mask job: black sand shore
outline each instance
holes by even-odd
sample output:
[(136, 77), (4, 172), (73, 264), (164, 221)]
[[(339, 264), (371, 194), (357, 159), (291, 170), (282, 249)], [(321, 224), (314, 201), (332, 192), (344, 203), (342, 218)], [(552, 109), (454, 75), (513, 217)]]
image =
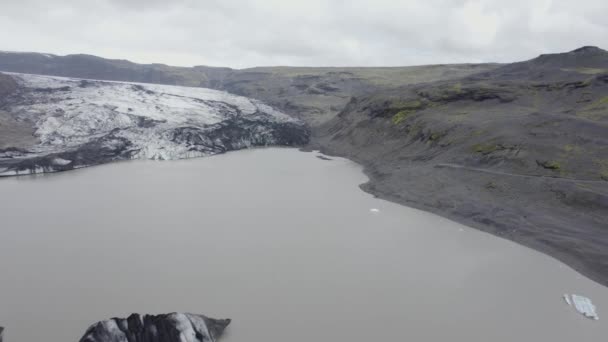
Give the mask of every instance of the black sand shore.
[[(379, 198), (410, 207), (430, 212), (480, 230), (521, 244), (556, 258), (598, 283), (608, 286), (608, 258), (605, 253), (608, 240), (606, 232), (606, 210), (597, 210), (598, 220), (587, 217), (564, 205), (547, 204), (548, 199), (542, 193), (532, 194), (538, 189), (554, 186), (559, 188), (559, 182), (551, 179), (530, 179), (524, 182), (507, 176), (499, 178), (473, 172), (435, 167), (431, 165), (411, 166), (406, 162), (396, 165), (389, 162), (384, 165), (379, 159), (346, 151), (324, 143), (308, 146), (330, 156), (345, 157), (363, 166), (369, 181), (361, 185), (361, 189)], [(608, 194), (608, 184), (595, 184), (597, 190)], [(490, 181), (498, 184), (499, 189), (486, 190)], [(513, 195), (514, 191), (520, 191), (522, 195)], [(512, 193), (505, 193), (507, 188)]]

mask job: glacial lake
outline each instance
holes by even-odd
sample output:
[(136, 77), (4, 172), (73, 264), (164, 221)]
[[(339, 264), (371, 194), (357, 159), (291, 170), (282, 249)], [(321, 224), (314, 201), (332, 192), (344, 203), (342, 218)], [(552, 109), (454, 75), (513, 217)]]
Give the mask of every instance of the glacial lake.
[[(550, 257), (437, 216), (374, 198), (357, 187), (367, 179), (359, 166), (345, 159), (320, 160), (317, 153), (275, 148), (242, 151), (206, 158), (167, 162), (142, 161), (124, 162), (59, 174), (0, 179), (0, 326), (5, 326), (5, 342), (77, 342), (90, 324), (111, 317), (125, 317), (132, 313), (189, 312), (234, 319), (222, 342), (258, 342), (481, 341), (605, 341), (608, 334), (608, 290)], [(589, 296), (598, 308), (599, 322), (585, 318), (563, 301), (565, 292)]]

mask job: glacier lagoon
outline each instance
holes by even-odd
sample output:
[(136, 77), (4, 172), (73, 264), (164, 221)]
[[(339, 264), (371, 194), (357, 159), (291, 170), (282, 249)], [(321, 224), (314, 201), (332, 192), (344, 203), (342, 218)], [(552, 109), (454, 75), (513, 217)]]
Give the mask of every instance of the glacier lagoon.
[[(424, 212), (376, 199), (357, 187), (367, 180), (358, 165), (344, 159), (321, 160), (317, 154), (288, 149), (275, 148), (246, 150), (207, 158), (167, 162), (149, 161), (127, 161), (58, 174), (0, 179), (0, 326), (5, 326), (5, 341), (77, 341), (91, 323), (111, 317), (140, 313), (190, 312), (234, 319), (222, 342), (251, 341), (443, 341), (595, 341), (608, 336), (608, 324), (604, 324), (602, 313), (608, 310), (608, 289), (582, 276), (556, 260), (526, 248)], [(565, 303), (562, 296), (568, 292), (589, 296), (598, 309), (599, 321), (588, 320)]]

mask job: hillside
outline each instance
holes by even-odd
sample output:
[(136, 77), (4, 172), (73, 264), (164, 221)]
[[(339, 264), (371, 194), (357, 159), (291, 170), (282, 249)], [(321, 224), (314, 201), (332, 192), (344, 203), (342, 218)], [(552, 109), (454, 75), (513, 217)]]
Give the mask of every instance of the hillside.
[(338, 116), (316, 131), (317, 146), (327, 152), (351, 158), (365, 165), (371, 180), (364, 188), (380, 197), (435, 212), (548, 253), (562, 260), (596, 280), (608, 285), (608, 72), (587, 72), (608, 65), (608, 53), (602, 50), (579, 49), (566, 54), (544, 55), (530, 61), (504, 66), (491, 71), (456, 80), (414, 85), (353, 99)]

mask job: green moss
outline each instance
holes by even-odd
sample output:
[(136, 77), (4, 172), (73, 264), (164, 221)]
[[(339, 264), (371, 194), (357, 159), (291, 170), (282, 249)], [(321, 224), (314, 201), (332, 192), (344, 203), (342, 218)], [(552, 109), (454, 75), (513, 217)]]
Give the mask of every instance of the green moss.
[(434, 132), (430, 134), (429, 140), (434, 141), (436, 141), (440, 139), (444, 136), (445, 136), (445, 133), (441, 132)]
[(463, 92), (462, 91), (462, 84), (459, 82), (457, 82), (457, 83), (453, 85), (452, 90), (457, 93)]
[(588, 107), (592, 108), (596, 108), (603, 107), (607, 105), (608, 105), (608, 96), (606, 96), (599, 99), (593, 103)]
[(608, 159), (597, 159), (593, 161), (599, 166), (599, 168), (600, 178), (605, 181), (608, 181)]
[(477, 144), (472, 146), (472, 148), (474, 152), (484, 154), (489, 154), (498, 150), (501, 149), (500, 145), (496, 144)]
[(582, 154), (584, 151), (581, 147), (577, 145), (567, 144), (568, 145), (564, 145), (563, 148), (562, 148), (565, 153), (566, 156), (574, 156)]
[(575, 72), (583, 74), (593, 75), (603, 73), (607, 71), (608, 71), (608, 69), (596, 68), (591, 68), (581, 67), (582, 68), (561, 69), (564, 71), (571, 72)]
[(407, 101), (400, 101), (396, 103), (395, 102), (395, 106), (403, 110), (418, 110), (423, 108), (424, 107), (424, 103), (422, 101), (418, 100), (411, 100)]
[(394, 124), (398, 124), (402, 122), (410, 115), (416, 112), (425, 108), (425, 103), (419, 100), (412, 100), (408, 101), (401, 101), (393, 104), (393, 107), (398, 109), (398, 112), (392, 117), (392, 121)]
[(558, 161), (552, 160), (548, 161), (537, 161), (538, 165), (546, 169), (554, 170), (556, 171), (561, 169), (561, 165)]
[(416, 110), (402, 110), (400, 111), (392, 117), (392, 121), (394, 124), (398, 124), (405, 120), (408, 116), (416, 112), (414, 111)]
[(579, 116), (594, 120), (599, 120), (608, 117), (608, 96), (605, 96), (586, 106), (576, 114)]
[(476, 130), (472, 132), (471, 132), (470, 136), (472, 137), (476, 137), (481, 135), (485, 133), (485, 131), (483, 130)]
[(592, 83), (595, 78), (593, 77), (591, 77), (581, 82), (581, 86), (585, 87), (589, 87)]
[(408, 127), (408, 134), (415, 135), (416, 135), (420, 134), (423, 130), (425, 126), (423, 123), (418, 122)]

